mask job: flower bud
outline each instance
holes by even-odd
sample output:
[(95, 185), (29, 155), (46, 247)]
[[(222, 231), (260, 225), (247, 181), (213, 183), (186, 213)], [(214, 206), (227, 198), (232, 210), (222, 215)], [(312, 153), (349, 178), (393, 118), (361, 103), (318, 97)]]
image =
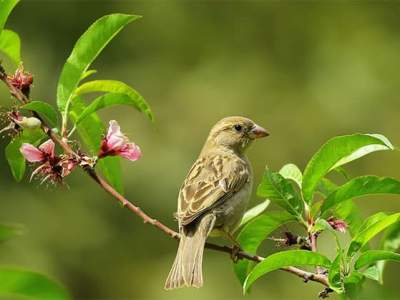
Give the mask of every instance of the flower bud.
[(41, 124), (41, 122), (38, 118), (32, 117), (22, 117), (22, 120), (16, 122), (21, 126), (21, 127), (31, 129), (35, 129), (40, 128)]
[(14, 75), (10, 76), (8, 76), (8, 79), (11, 85), (20, 90), (27, 96), (29, 95), (30, 87), (32, 85), (33, 81), (33, 76), (29, 72), (25, 72), (23, 66), (21, 66), (23, 65), (19, 66)]
[(346, 222), (344, 220), (333, 218), (335, 217), (330, 217), (327, 221), (333, 229), (343, 233), (345, 233), (348, 226)]

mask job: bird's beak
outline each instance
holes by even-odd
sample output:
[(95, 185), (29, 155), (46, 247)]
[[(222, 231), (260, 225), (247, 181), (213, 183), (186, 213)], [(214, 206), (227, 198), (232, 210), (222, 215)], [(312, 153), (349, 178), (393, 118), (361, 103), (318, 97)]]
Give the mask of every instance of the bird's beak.
[(250, 133), (250, 137), (254, 139), (256, 139), (264, 137), (269, 136), (269, 133), (262, 127), (256, 124), (255, 124), (251, 130)]

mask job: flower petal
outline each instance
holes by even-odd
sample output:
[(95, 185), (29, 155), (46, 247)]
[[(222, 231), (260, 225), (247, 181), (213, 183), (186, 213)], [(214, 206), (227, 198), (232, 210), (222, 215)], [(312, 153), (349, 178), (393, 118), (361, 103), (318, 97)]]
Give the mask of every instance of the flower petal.
[(109, 122), (109, 126), (107, 136), (106, 136), (108, 140), (111, 136), (116, 135), (121, 135), (121, 132), (120, 127), (117, 121), (113, 120), (110, 120)]
[(106, 138), (108, 151), (119, 151), (121, 147), (123, 147), (128, 141), (127, 137), (121, 132), (120, 127), (117, 121), (113, 120), (112, 119), (109, 123), (109, 127), (108, 132)]
[(141, 156), (141, 151), (139, 147), (133, 143), (127, 143), (129, 144), (125, 144), (123, 148), (120, 150), (119, 154), (120, 156), (132, 161), (134, 161), (138, 160)]
[(55, 146), (54, 142), (50, 139), (48, 140), (39, 146), (39, 149), (49, 156), (53, 158), (55, 155)]
[(34, 146), (28, 143), (23, 143), (20, 149), (20, 151), (27, 161), (32, 162), (40, 162), (44, 160), (45, 158), (45, 156), (43, 152)]

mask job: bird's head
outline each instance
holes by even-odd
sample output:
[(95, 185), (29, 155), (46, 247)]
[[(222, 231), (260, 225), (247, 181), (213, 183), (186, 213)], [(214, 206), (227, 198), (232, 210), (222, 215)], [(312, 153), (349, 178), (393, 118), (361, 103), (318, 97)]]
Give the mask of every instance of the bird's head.
[(256, 139), (268, 136), (269, 134), (266, 130), (255, 123), (251, 120), (247, 118), (238, 116), (232, 117), (227, 117), (221, 120), (214, 125), (208, 137), (206, 145), (213, 147), (218, 146), (226, 147), (238, 152), (242, 153), (253, 140)]

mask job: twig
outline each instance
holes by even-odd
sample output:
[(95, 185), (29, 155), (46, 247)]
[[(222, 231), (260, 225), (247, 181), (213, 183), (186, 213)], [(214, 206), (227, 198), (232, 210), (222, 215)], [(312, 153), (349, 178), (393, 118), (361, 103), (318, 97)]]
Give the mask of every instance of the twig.
[[(151, 217), (119, 193), (106, 181), (97, 174), (94, 168), (88, 167), (82, 167), (88, 175), (108, 193), (125, 207), (144, 221), (144, 223), (148, 223), (154, 226), (175, 240), (179, 240), (180, 236), (178, 232), (175, 231), (159, 221)], [(68, 154), (72, 155), (77, 158), (81, 158), (78, 154), (74, 152), (68, 143), (51, 129), (43, 118), (38, 113), (34, 112), (32, 114), (42, 122), (42, 128), (44, 132)], [(290, 266), (288, 267), (281, 268), (282, 271), (288, 272), (302, 278), (306, 281), (308, 280), (318, 282), (328, 287), (329, 285), (326, 275), (311, 273), (295, 267)], [(2, 66), (0, 64), (0, 80), (4, 82), (9, 89), (11, 94), (23, 104), (28, 103), (29, 99), (18, 89), (13, 86), (8, 80), (7, 75)], [(210, 243), (206, 243), (205, 247), (209, 249), (230, 254), (234, 251), (233, 247), (217, 245)], [(260, 256), (251, 254), (240, 250), (236, 255), (239, 258), (250, 260), (256, 262), (261, 262), (264, 258)]]

